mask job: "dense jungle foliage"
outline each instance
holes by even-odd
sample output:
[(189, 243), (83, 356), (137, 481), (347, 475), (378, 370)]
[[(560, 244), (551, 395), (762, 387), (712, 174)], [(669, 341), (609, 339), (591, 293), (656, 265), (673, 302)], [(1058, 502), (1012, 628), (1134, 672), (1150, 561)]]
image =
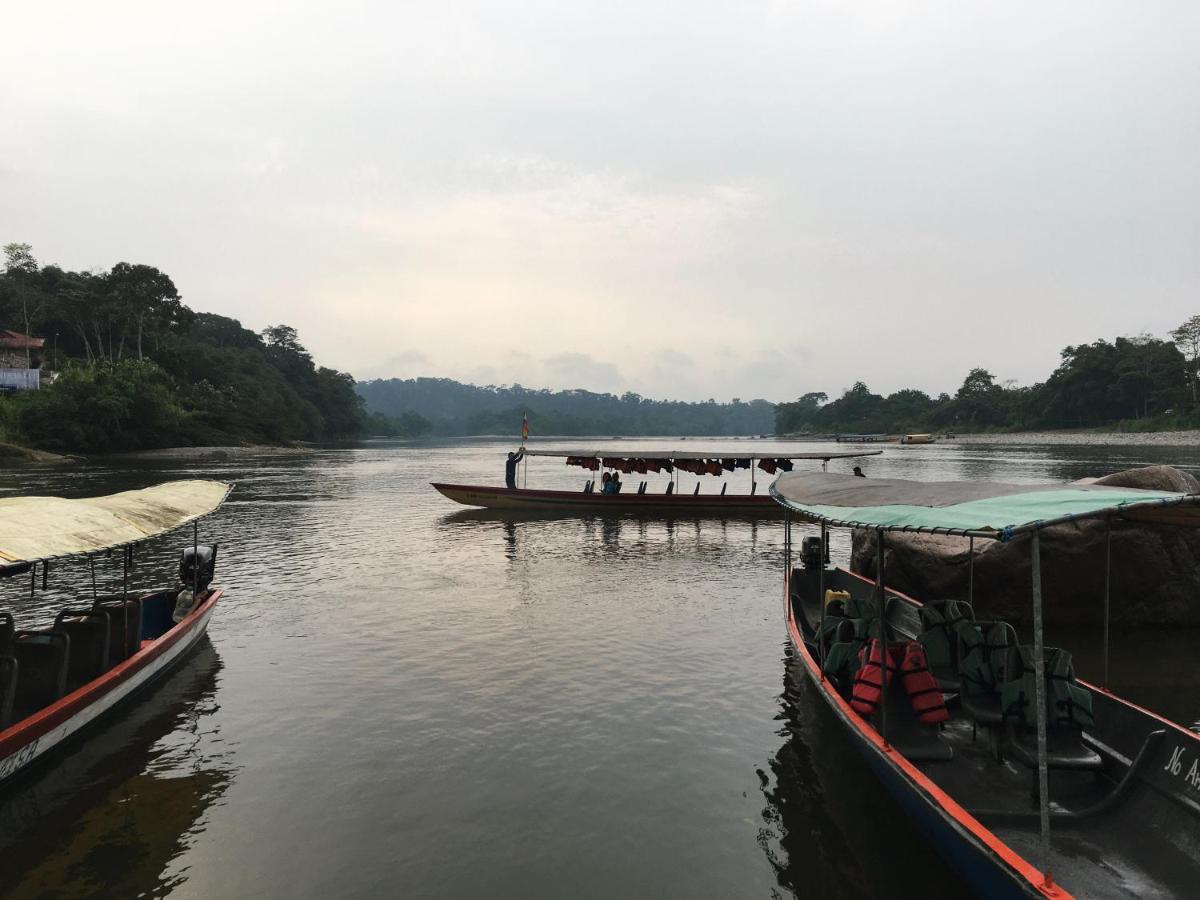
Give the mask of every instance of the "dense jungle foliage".
[[(119, 263), (106, 272), (75, 272), (38, 264), (27, 244), (5, 246), (5, 269), (0, 278), (0, 327), (42, 337), (43, 389), (0, 397), (0, 439), (48, 450), (107, 452), (185, 445), (267, 443), (339, 439), (364, 434), (371, 426), (349, 374), (316, 365), (292, 328), (279, 324), (256, 334), (231, 318), (194, 311), (184, 304), (170, 277), (152, 266)], [(45, 374), (50, 368), (60, 373), (51, 384)]]
[(981, 368), (971, 370), (956, 393), (933, 396), (908, 388), (883, 397), (859, 382), (831, 402), (825, 393), (813, 392), (776, 408), (775, 433), (882, 433), (1054, 429), (1107, 426), (1135, 430), (1200, 427), (1200, 408), (1197, 404), (1197, 360), (1200, 355), (1200, 315), (1173, 330), (1168, 341), (1145, 335), (1066, 347), (1061, 354), (1061, 363), (1046, 381), (1025, 387), (997, 382), (993, 374)]
[(550, 391), (524, 388), (520, 385), (478, 387), (443, 378), (382, 379), (359, 383), (358, 389), (370, 410), (391, 416), (416, 415), (428, 422), (433, 433), (446, 435), (519, 434), (523, 415), (528, 415), (532, 434), (573, 436), (704, 435), (740, 435), (770, 433), (774, 425), (774, 404), (761, 400), (718, 403), (714, 400), (702, 402), (657, 401), (628, 392), (620, 396), (583, 390)]

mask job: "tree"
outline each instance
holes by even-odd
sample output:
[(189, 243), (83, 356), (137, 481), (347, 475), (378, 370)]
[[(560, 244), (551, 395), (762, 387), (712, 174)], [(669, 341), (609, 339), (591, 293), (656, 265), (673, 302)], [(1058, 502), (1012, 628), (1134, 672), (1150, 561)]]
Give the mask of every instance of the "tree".
[(1191, 399), (1194, 406), (1197, 402), (1197, 382), (1200, 377), (1198, 370), (1200, 363), (1200, 314), (1190, 318), (1170, 333), (1172, 340), (1183, 354), (1187, 364), (1187, 374), (1191, 392)]
[[(117, 311), (136, 332), (136, 347), (139, 360), (145, 358), (143, 350), (143, 336), (148, 325), (157, 330), (178, 321), (184, 309), (179, 293), (169, 277), (152, 266), (119, 262), (108, 273), (106, 280)], [(126, 333), (122, 327), (120, 343), (115, 356), (119, 360), (123, 354)]]
[[(30, 244), (13, 242), (4, 246), (6, 279), (12, 284), (21, 312), (24, 333), (32, 338), (33, 320), (44, 310), (45, 298), (35, 285), (39, 269)], [(26, 341), (25, 352), (26, 368), (31, 368), (30, 346)]]
[(287, 352), (302, 354), (307, 354), (306, 349), (299, 343), (297, 330), (290, 326), (283, 324), (266, 327), (261, 334), (266, 343), (270, 347), (276, 347)]

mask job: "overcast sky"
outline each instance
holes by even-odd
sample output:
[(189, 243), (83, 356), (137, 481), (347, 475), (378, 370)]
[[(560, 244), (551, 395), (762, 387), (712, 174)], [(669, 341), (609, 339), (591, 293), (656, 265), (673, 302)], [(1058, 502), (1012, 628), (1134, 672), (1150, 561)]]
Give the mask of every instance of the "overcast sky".
[(79, 269), (142, 261), (169, 272), (191, 307), (236, 317), (255, 330), (281, 321), (293, 325), (319, 361), (363, 378), (428, 374), (488, 383), (635, 391), (652, 397), (789, 399), (812, 389), (836, 394), (858, 379), (883, 392), (909, 386), (952, 392), (973, 365), (1025, 384), (1046, 377), (1064, 345), (1148, 331), (1159, 336), (1200, 310), (1200, 2), (945, 2), (595, 3), (105, 2), (8, 4), (0, 33), (0, 241), (30, 241), (40, 261)]

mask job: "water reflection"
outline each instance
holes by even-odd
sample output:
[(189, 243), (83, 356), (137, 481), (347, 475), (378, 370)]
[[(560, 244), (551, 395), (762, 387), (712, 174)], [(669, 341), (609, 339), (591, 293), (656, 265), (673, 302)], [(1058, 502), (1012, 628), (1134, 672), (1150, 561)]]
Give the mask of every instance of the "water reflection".
[(0, 807), (0, 894), (11, 897), (108, 895), (113, 896), (163, 896), (182, 883), (185, 875), (171, 871), (171, 862), (186, 850), (202, 829), (206, 810), (223, 795), (233, 776), (233, 767), (223, 754), (208, 747), (217, 730), (208, 719), (218, 708), (215, 697), (222, 662), (206, 638), (187, 662), (156, 689), (117, 716), (54, 754), (51, 760), (7, 789)]
[(788, 643), (783, 658), (784, 684), (777, 717), (784, 742), (768, 762), (769, 773), (759, 770), (765, 804), (759, 842), (775, 871), (779, 886), (797, 897), (847, 898), (908, 895), (927, 897), (967, 897), (969, 890), (920, 837), (854, 749), (843, 728), (810, 682), (794, 649)]

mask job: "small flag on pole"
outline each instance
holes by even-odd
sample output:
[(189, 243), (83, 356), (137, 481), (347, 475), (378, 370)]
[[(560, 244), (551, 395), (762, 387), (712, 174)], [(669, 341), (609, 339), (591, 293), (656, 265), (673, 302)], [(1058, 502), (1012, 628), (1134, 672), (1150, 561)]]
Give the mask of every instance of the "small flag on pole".
[(529, 438), (529, 430), (528, 413), (523, 414), (522, 427), (522, 444)]

